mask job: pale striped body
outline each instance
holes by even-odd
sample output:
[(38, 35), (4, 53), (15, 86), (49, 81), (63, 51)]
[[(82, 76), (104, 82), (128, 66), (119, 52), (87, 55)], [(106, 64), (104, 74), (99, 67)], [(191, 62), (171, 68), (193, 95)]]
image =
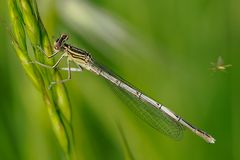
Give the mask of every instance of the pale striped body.
[(123, 82), (119, 79), (113, 76), (109, 73), (100, 68), (92, 63), (93, 64), (89, 64), (88, 70), (89, 70), (103, 77), (114, 84), (121, 88), (130, 93), (142, 101), (143, 101), (160, 110), (177, 122), (178, 122), (189, 129), (196, 134), (201, 137), (209, 143), (214, 143), (215, 141), (215, 139), (211, 136), (205, 132), (201, 130), (194, 127), (187, 122), (179, 116), (177, 115), (166, 107), (147, 96), (142, 93), (136, 89)]

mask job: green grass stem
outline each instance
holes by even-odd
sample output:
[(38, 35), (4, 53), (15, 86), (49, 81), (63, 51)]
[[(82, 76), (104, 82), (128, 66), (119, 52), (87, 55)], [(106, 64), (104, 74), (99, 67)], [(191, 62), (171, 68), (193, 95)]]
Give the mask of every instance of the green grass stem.
[[(36, 87), (42, 94), (43, 98), (48, 110), (50, 119), (52, 123), (53, 130), (67, 158), (67, 159), (71, 159), (73, 151), (73, 137), (71, 123), (71, 108), (68, 95), (64, 84), (60, 84), (56, 85), (49, 91), (48, 87), (51, 81), (59, 81), (61, 77), (58, 71), (50, 70), (37, 66), (31, 62), (35, 60), (52, 65), (54, 64), (53, 60), (47, 59), (41, 51), (36, 47), (39, 46), (49, 55), (53, 53), (50, 41), (48, 35), (44, 26), (41, 20), (37, 9), (37, 5), (35, 0), (9, 0), (8, 2), (10, 19), (12, 27), (12, 40), (13, 46), (20, 61), (26, 73)], [(34, 53), (34, 57), (32, 60), (30, 56), (30, 52), (28, 49), (26, 41), (29, 38)]]

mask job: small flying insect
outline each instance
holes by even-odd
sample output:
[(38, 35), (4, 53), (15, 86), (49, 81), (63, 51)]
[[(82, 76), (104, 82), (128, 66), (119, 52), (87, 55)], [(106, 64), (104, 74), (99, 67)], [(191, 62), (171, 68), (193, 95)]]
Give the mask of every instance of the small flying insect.
[(211, 70), (216, 71), (225, 71), (227, 68), (233, 66), (230, 64), (226, 64), (228, 65), (224, 64), (223, 58), (220, 56), (219, 56), (215, 64), (213, 61), (211, 64), (212, 65)]

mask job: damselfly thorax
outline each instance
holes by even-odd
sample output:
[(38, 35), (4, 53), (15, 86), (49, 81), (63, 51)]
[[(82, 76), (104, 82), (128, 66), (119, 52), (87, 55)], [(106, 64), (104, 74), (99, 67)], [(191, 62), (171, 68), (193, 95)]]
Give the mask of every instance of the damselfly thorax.
[(68, 38), (69, 37), (65, 34), (62, 34), (61, 37), (56, 40), (54, 44), (54, 48), (55, 52), (63, 51), (66, 55), (70, 61), (72, 61), (81, 66), (81, 67), (89, 70), (89, 67), (92, 63), (93, 65), (93, 60), (90, 54), (86, 51), (73, 46), (66, 43), (65, 43)]

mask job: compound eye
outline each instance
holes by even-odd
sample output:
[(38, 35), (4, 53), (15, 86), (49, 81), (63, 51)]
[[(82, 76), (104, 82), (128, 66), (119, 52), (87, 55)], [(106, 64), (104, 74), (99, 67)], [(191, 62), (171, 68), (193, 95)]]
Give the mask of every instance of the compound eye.
[(61, 41), (65, 41), (68, 40), (68, 35), (64, 34), (61, 34), (61, 38), (59, 38), (63, 40)]
[(58, 38), (54, 43), (54, 50), (59, 51), (61, 47), (61, 43)]
[(64, 34), (61, 34), (60, 38), (57, 39), (54, 44), (54, 50), (57, 51), (61, 50), (61, 49), (65, 42), (68, 38), (68, 35)]

